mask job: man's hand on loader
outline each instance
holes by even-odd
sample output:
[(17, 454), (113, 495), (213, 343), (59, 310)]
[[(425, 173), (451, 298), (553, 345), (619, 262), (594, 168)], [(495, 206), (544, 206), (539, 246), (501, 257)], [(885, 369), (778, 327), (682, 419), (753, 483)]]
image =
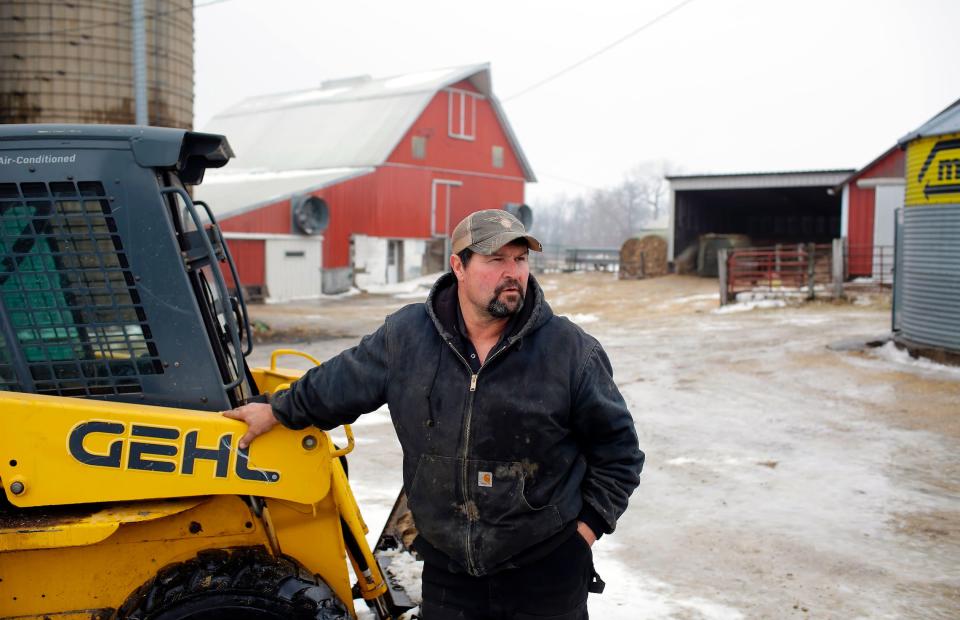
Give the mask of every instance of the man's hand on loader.
[(248, 427), (247, 432), (240, 438), (239, 449), (246, 449), (255, 438), (267, 432), (279, 423), (273, 414), (271, 405), (264, 403), (251, 403), (231, 410), (222, 412), (222, 415), (228, 418), (245, 422)]

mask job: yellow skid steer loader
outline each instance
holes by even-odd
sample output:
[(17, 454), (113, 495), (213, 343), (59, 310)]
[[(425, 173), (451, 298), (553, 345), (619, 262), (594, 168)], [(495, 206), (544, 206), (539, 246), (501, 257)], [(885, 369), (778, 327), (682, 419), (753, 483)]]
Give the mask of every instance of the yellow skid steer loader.
[[(223, 166), (233, 154), (224, 136), (139, 126), (0, 126), (0, 582), (0, 618), (119, 618), (169, 620), (308, 618), (318, 620), (356, 617), (353, 598), (363, 598), (380, 618), (395, 618), (411, 605), (402, 592), (388, 582), (365, 540), (367, 529), (347, 480), (343, 458), (354, 446), (347, 427), (348, 445), (338, 449), (324, 431), (278, 429), (244, 451), (237, 447), (245, 426), (216, 413), (256, 400), (296, 379), (301, 372), (280, 368), (279, 357), (292, 351), (275, 351), (269, 368), (248, 369), (251, 335), (242, 295), (229, 290), (222, 269), (238, 276), (210, 208), (192, 200), (185, 186), (201, 182), (205, 169)], [(358, 578), (352, 586), (348, 564)]]

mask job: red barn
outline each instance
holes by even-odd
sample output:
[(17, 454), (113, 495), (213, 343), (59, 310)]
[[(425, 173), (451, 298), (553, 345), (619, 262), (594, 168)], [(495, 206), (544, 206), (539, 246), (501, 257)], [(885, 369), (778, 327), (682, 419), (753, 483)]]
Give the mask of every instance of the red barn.
[(525, 183), (537, 180), (492, 90), (489, 64), (374, 79), (367, 76), (324, 82), (319, 89), (251, 98), (218, 114), (204, 130), (226, 135), (237, 156), (226, 168), (209, 171), (203, 184), (196, 188), (196, 197), (209, 204), (227, 236), (244, 288), (264, 287), (272, 299), (285, 299), (345, 291), (351, 286), (396, 282), (446, 268), (446, 237), (459, 220), (475, 210), (504, 207), (529, 218), (529, 209), (523, 205)]
[(842, 182), (842, 212), (841, 235), (846, 238), (848, 257), (848, 274), (852, 277), (873, 277), (888, 283), (892, 282), (890, 271), (893, 265), (894, 227), (895, 209), (902, 207), (904, 202), (905, 174), (905, 152), (898, 146), (894, 146)]

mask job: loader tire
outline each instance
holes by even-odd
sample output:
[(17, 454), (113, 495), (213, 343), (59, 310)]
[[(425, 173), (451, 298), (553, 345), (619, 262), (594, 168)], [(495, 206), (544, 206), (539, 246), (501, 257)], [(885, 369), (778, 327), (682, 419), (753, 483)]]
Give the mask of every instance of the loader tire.
[(117, 618), (130, 620), (348, 620), (348, 612), (329, 587), (289, 560), (272, 557), (261, 548), (239, 548), (241, 549), (203, 551), (191, 560), (167, 566), (134, 593), (118, 611)]

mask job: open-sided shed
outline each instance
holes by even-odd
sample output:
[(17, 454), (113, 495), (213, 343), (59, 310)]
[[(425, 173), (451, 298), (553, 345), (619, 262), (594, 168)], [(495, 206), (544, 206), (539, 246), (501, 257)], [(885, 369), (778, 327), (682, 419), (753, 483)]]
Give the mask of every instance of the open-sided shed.
[(764, 246), (782, 243), (825, 243), (841, 235), (841, 198), (834, 188), (855, 171), (844, 169), (833, 170), (705, 175), (670, 176), (671, 200), (669, 235), (669, 256), (672, 261), (691, 246), (698, 245), (701, 235), (714, 234), (747, 235), (752, 245)]

